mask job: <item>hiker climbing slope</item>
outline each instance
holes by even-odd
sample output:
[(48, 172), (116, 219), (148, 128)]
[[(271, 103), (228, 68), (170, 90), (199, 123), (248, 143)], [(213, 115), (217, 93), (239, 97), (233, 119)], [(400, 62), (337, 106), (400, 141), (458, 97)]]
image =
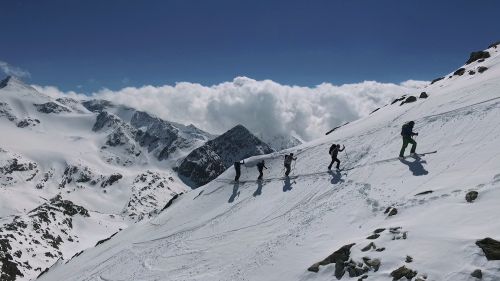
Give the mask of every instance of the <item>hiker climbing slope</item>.
[(236, 182), (240, 180), (239, 179), (241, 174), (241, 164), (244, 164), (244, 160), (240, 161), (234, 162), (234, 166), (236, 173), (234, 181)]
[(292, 161), (294, 161), (298, 159), (294, 157), (293, 158), (293, 153), (288, 154), (290, 155), (285, 155), (284, 163), (285, 171), (285, 176), (289, 176), (291, 169), (291, 165)]
[(329, 154), (331, 155), (331, 162), (328, 167), (328, 170), (331, 170), (331, 168), (334, 162), (337, 162), (336, 167), (336, 169), (339, 169), (340, 165), (340, 161), (338, 158), (338, 152), (340, 152), (344, 151), (345, 147), (344, 145), (342, 149), (340, 148), (340, 144), (332, 144), (329, 150)]
[(257, 165), (258, 170), (259, 172), (259, 176), (258, 178), (259, 180), (262, 179), (263, 175), (263, 171), (264, 167), (266, 170), (267, 168), (265, 165), (265, 163), (263, 159), (262, 161), (260, 161)]
[(408, 144), (412, 144), (411, 151), (410, 149), (411, 156), (415, 156), (415, 152), (417, 144), (413, 139), (412, 137), (416, 135), (418, 135), (418, 133), (413, 132), (414, 122), (415, 121), (410, 121), (406, 123), (402, 126), (402, 128), (401, 135), (403, 139), (403, 143), (399, 156), (400, 159), (403, 159), (405, 150), (408, 145)]

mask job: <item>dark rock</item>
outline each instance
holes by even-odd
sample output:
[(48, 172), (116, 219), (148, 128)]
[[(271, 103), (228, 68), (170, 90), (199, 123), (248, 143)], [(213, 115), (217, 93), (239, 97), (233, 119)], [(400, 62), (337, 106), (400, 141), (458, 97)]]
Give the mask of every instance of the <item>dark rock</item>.
[(365, 239), (368, 239), (373, 240), (378, 238), (381, 236), (378, 234), (373, 234), (369, 236)]
[(491, 238), (487, 238), (480, 240), (476, 241), (476, 245), (480, 247), (483, 251), (485, 255), (488, 260), (500, 260), (500, 241), (495, 240)]
[(406, 95), (404, 95), (401, 97), (396, 99), (391, 102), (391, 105), (396, 103), (400, 101), (403, 101), (406, 97)]
[(112, 103), (106, 100), (94, 100), (96, 99), (93, 100), (83, 101), (82, 104), (85, 108), (92, 112), (100, 112), (109, 107), (112, 107)]
[(385, 228), (379, 228), (375, 230), (374, 233), (378, 233), (377, 234), (382, 232), (385, 231)]
[(379, 252), (385, 251), (385, 247), (381, 247), (383, 248), (377, 248), (376, 251)]
[(439, 81), (444, 79), (444, 77), (440, 77), (438, 78), (437, 78), (431, 81), (431, 85)]
[(376, 109), (369, 113), (372, 114), (377, 111), (381, 109), (380, 108), (376, 108)]
[(411, 103), (417, 101), (417, 98), (414, 96), (408, 96), (400, 105), (400, 106), (406, 103)]
[(393, 278), (393, 280), (399, 280), (404, 277), (406, 277), (409, 281), (417, 275), (417, 271), (414, 271), (410, 269), (405, 267), (406, 266), (401, 266), (401, 267), (391, 272), (391, 274), (390, 274)]
[(467, 202), (471, 203), (475, 200), (476, 200), (478, 196), (478, 192), (476, 191), (471, 191), (466, 194), (465, 198)]
[(37, 125), (40, 124), (40, 121), (37, 119), (26, 118), (17, 123), (17, 127), (22, 128), (24, 128), (30, 126), (32, 127)]
[(24, 277), (24, 276), (19, 269), (17, 264), (14, 262), (12, 257), (10, 254), (1, 252), (3, 253), (0, 253), (0, 263), (2, 264), (0, 272), (0, 280), (5, 281), (15, 281), (17, 278), (17, 276)]
[(467, 60), (466, 64), (469, 64), (480, 59), (485, 59), (490, 57), (490, 56), (489, 52), (485, 51), (476, 51), (478, 52), (473, 52), (470, 54), (470, 58)]
[(468, 73), (470, 74), (468, 75), (474, 75), (476, 72), (472, 70), (471, 69)]
[(242, 125), (238, 125), (233, 128), (222, 135), (214, 139), (207, 142), (200, 147), (192, 151), (182, 162), (179, 167), (178, 172), (182, 179), (191, 187), (196, 188), (209, 182), (224, 172), (228, 168), (232, 166), (234, 162), (256, 155), (268, 154), (274, 151), (270, 147), (255, 136)]
[(319, 262), (314, 264), (308, 268), (308, 271), (315, 272), (319, 272), (319, 266), (322, 266), (330, 264), (335, 263), (335, 275), (337, 279), (341, 279), (345, 272), (345, 263), (349, 260), (350, 254), (350, 250), (355, 243), (351, 244), (345, 245), (339, 249), (323, 260)]
[(464, 74), (465, 73), (465, 69), (463, 68), (461, 68), (457, 70), (453, 73), (453, 75), (457, 75), (460, 76)]
[(172, 205), (173, 202), (181, 195), (183, 194), (181, 193), (177, 194), (175, 194), (167, 203), (161, 210), (162, 211), (163, 211)]
[(428, 98), (428, 94), (425, 92), (421, 92), (420, 96), (418, 97), (422, 99)]
[(417, 194), (415, 194), (415, 196), (419, 196), (429, 194), (434, 192), (432, 190), (428, 190), (428, 191), (421, 192)]
[(98, 241), (95, 245), (96, 246), (97, 246), (104, 243), (105, 242), (109, 240), (119, 232), (120, 231), (116, 232), (109, 237)]
[(413, 260), (414, 259), (410, 256), (406, 256), (405, 262), (407, 263), (411, 263)]
[(488, 69), (487, 67), (481, 66), (477, 68), (477, 71), (480, 73), (482, 73)]
[(119, 180), (123, 177), (121, 174), (117, 173), (109, 176), (108, 179), (103, 182), (102, 181), (101, 187), (104, 187), (109, 186), (113, 184)]
[(479, 269), (474, 270), (471, 274), (471, 276), (476, 278), (478, 279), (482, 279), (482, 271)]
[(492, 44), (487, 47), (489, 48), (497, 48), (498, 45), (500, 45), (500, 41), (496, 41), (498, 42), (492, 43)]
[(54, 102), (46, 102), (48, 103), (40, 104), (34, 104), (34, 105), (37, 110), (37, 111), (48, 114), (53, 113), (70, 112), (71, 112), (71, 110)]
[(384, 213), (389, 215), (387, 216), (393, 216), (397, 214), (398, 212), (396, 208), (392, 207), (388, 207), (388, 209), (387, 207)]
[(375, 246), (374, 242), (370, 242), (368, 245), (361, 249), (362, 252), (364, 252), (368, 251), (373, 248), (374, 249), (376, 248), (376, 244)]

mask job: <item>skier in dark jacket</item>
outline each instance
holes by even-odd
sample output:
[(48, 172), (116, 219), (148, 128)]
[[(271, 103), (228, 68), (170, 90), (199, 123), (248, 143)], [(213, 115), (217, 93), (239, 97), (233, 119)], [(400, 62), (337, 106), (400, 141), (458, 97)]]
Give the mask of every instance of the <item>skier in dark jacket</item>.
[(401, 135), (403, 139), (403, 143), (399, 156), (400, 159), (403, 159), (405, 150), (408, 145), (408, 144), (412, 144), (411, 150), (410, 152), (412, 157), (413, 155), (414, 157), (417, 144), (413, 139), (412, 137), (419, 134), (414, 132), (413, 133), (414, 121), (410, 121), (406, 123), (402, 126), (402, 128)]
[(244, 160), (243, 159), (240, 163), (240, 161), (236, 162), (234, 162), (234, 166), (236, 173), (234, 181), (236, 182), (239, 181), (239, 178), (241, 174), (241, 170), (240, 168), (241, 164), (244, 164)]
[(285, 170), (286, 168), (285, 175), (287, 177), (288, 177), (291, 170), (291, 165), (292, 161), (294, 161), (298, 159), (295, 157), (293, 157), (293, 153), (288, 154), (290, 155), (285, 155), (284, 164)]
[(345, 147), (344, 145), (342, 149), (340, 148), (340, 144), (332, 144), (332, 145), (329, 150), (329, 154), (331, 155), (331, 162), (328, 167), (328, 170), (331, 170), (332, 166), (335, 163), (333, 162), (337, 162), (336, 169), (338, 170), (340, 165), (340, 161), (338, 158), (338, 152), (340, 152), (344, 151)]
[(259, 172), (259, 176), (258, 178), (259, 180), (262, 179), (263, 175), (263, 171), (264, 167), (266, 170), (267, 168), (265, 165), (265, 163), (263, 159), (262, 161), (257, 164), (257, 167)]

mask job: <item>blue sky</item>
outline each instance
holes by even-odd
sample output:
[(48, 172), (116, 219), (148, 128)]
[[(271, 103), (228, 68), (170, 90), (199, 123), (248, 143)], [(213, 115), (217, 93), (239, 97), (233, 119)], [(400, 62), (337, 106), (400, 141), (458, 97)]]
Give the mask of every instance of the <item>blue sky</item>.
[(247, 76), (257, 80), (270, 79), (283, 84), (313, 86), (323, 82), (339, 84), (373, 80), (384, 82), (399, 82), (410, 79), (429, 80), (446, 73), (463, 64), (471, 51), (484, 49), (491, 43), (500, 39), (498, 24), (500, 1), (490, 0), (474, 1), (396, 0), (358, 1), (354, 0), (294, 1), (179, 0), (173, 1), (82, 0), (36, 1), (17, 0), (1, 2), (0, 60), (31, 73), (29, 83), (57, 86), (62, 89), (89, 92), (104, 87), (115, 89), (130, 86), (173, 84), (181, 80), (209, 85), (231, 80), (237, 76)]

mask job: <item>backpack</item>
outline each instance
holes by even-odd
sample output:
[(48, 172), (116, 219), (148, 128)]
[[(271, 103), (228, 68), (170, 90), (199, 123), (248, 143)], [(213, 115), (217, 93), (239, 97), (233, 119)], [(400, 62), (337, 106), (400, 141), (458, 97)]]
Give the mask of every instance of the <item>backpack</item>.
[(401, 134), (403, 136), (409, 135), (412, 131), (413, 128), (412, 127), (409, 123), (406, 123), (402, 125)]
[(332, 144), (329, 150), (329, 154), (332, 155), (333, 151), (337, 149), (337, 145), (336, 144)]

